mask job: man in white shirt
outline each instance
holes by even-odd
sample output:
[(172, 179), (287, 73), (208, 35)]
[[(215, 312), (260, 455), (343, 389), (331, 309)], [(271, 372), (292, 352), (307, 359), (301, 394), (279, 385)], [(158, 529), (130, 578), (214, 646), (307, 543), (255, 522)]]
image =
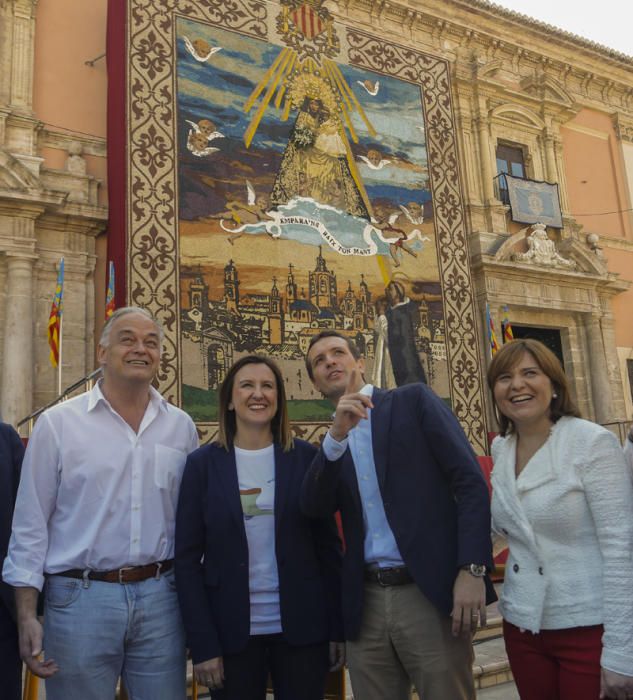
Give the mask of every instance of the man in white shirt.
[[(32, 672), (46, 680), (47, 700), (112, 700), (118, 677), (122, 677), (131, 700), (176, 700), (185, 698), (185, 644), (173, 576), (174, 523), (179, 485), (187, 454), (197, 447), (197, 434), (192, 420), (181, 410), (167, 403), (151, 385), (159, 365), (163, 334), (155, 319), (144, 309), (129, 307), (117, 310), (104, 327), (97, 354), (104, 378), (89, 392), (47, 410), (38, 420), (25, 455), (8, 554), (3, 566), (3, 579), (15, 587), (21, 656)], [(36, 616), (37, 596), (44, 586), (45, 598), (44, 631)], [(46, 660), (39, 659), (44, 639)]]

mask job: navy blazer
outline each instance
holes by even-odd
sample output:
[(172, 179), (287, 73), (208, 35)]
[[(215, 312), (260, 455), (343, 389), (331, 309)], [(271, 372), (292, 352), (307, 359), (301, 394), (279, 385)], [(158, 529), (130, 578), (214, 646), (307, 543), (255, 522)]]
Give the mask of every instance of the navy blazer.
[[(453, 603), (452, 596), (453, 586), (460, 566), (476, 562), (492, 568), (489, 495), (478, 461), (456, 418), (443, 402), (425, 384), (415, 383), (388, 392), (374, 387), (371, 417), (373, 455), (386, 516), (404, 561), (420, 590), (441, 611), (449, 616)], [(364, 537), (365, 533), (362, 506), (353, 460), (349, 448), (340, 459), (330, 463), (320, 449), (307, 473), (302, 492), (302, 508), (307, 515), (322, 516), (340, 509), (346, 546), (343, 562), (342, 597), (346, 639), (357, 639), (360, 629), (363, 605)], [(487, 602), (497, 600), (492, 586), (487, 579)]]
[(0, 422), (0, 605), (5, 605), (15, 618), (14, 595), (13, 588), (2, 581), (1, 571), (3, 563), (7, 553), (11, 530), (14, 507), (20, 475), (21, 466), (24, 453), (24, 446), (19, 436), (12, 426)]
[[(227, 451), (217, 444), (200, 447), (188, 456), (180, 489), (175, 536), (175, 573), (180, 606), (193, 662), (197, 663), (245, 648), (250, 634), (250, 613), (248, 547), (239, 490), (234, 449)], [(295, 438), (293, 449), (286, 453), (275, 444), (275, 550), (279, 577), (281, 622), (284, 638), (293, 646), (343, 640), (342, 621), (340, 610), (340, 574), (341, 546), (333, 516), (314, 519), (305, 516), (300, 509), (300, 491), (304, 476), (316, 452), (316, 447)]]

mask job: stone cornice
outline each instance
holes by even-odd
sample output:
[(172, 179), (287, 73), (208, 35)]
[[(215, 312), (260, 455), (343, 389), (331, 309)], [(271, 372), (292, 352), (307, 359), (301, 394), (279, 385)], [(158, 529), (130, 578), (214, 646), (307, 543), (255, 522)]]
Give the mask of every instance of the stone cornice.
[(602, 235), (600, 238), (600, 244), (602, 248), (607, 249), (622, 250), (633, 254), (633, 242), (625, 239), (609, 237)]
[(629, 290), (632, 284), (631, 282), (620, 278), (614, 273), (603, 275), (577, 271), (566, 271), (553, 269), (541, 268), (528, 264), (514, 261), (496, 260), (494, 256), (482, 254), (471, 261), (473, 268), (485, 271), (487, 275), (495, 275), (525, 283), (530, 282), (537, 282), (545, 284), (552, 284), (558, 287), (567, 287), (589, 289), (598, 288), (602, 291), (606, 291), (614, 295)]
[(398, 34), (401, 41), (453, 60), (464, 59), (467, 52), (481, 54), (488, 61), (502, 61), (516, 72), (522, 66), (520, 78), (531, 72), (540, 71), (556, 79), (570, 97), (581, 104), (603, 109), (607, 105), (613, 109), (633, 112), (633, 58), (520, 14), (497, 6), (485, 0), (426, 0), (423, 11), (416, 0), (329, 0), (328, 4), (334, 11), (335, 5), (344, 19), (364, 20), (371, 27), (380, 23), (383, 31)]
[(92, 136), (81, 133), (71, 132), (61, 132), (50, 129), (45, 126), (41, 131), (38, 146), (68, 151), (70, 143), (77, 142), (82, 145), (82, 155), (90, 155), (105, 158), (107, 155), (107, 145), (105, 137)]
[(42, 216), (42, 221), (46, 221), (49, 226), (58, 227), (63, 230), (64, 226), (68, 226), (70, 222), (83, 227), (89, 222), (95, 229), (94, 235), (98, 235), (103, 230), (108, 218), (108, 211), (107, 207), (72, 202), (68, 202), (58, 209), (48, 211)]
[(603, 58), (630, 65), (633, 69), (633, 57), (603, 45), (557, 27), (533, 18), (525, 14), (505, 8), (487, 0), (457, 0), (455, 4), (468, 5), (469, 9), (493, 14), (496, 19), (500, 16), (529, 27), (541, 34), (545, 33), (557, 39), (562, 40), (585, 50), (597, 53)]

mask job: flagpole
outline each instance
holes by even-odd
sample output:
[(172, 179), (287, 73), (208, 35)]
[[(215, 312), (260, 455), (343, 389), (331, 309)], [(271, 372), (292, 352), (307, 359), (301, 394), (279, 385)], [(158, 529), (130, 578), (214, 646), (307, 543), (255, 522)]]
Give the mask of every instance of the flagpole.
[(62, 367), (63, 345), (63, 313), (59, 320), (59, 349), (58, 372), (58, 397), (61, 396), (62, 390)]

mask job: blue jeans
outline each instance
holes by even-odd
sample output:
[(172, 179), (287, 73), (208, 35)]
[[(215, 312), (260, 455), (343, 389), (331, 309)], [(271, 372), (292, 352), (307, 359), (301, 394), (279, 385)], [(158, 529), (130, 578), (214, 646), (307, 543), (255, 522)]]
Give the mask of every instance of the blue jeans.
[(48, 576), (45, 589), (44, 646), (46, 658), (55, 659), (59, 667), (58, 673), (46, 682), (47, 700), (110, 700), (114, 698), (117, 679), (121, 676), (131, 700), (183, 700), (186, 696), (186, 662), (184, 634), (175, 589), (174, 573), (170, 571), (158, 579), (152, 578), (138, 583), (124, 584), (90, 581), (86, 588), (82, 580), (58, 576)]

